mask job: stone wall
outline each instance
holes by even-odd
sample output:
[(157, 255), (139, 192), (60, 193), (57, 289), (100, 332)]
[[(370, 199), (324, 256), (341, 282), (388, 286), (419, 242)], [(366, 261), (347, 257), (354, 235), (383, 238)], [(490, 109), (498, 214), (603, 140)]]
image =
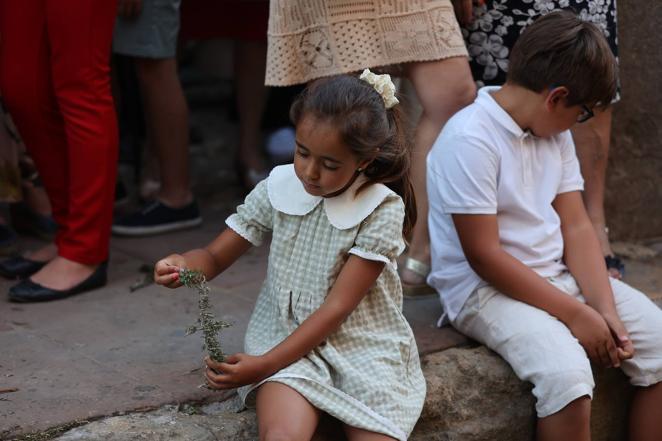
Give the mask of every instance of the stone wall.
[(606, 211), (612, 239), (636, 239), (662, 236), (662, 88), (660, 84), (662, 77), (662, 35), (658, 28), (662, 20), (662, 2), (641, 0), (621, 0), (618, 5), (620, 68), (622, 87), (622, 101), (615, 106), (611, 148), (607, 180)]

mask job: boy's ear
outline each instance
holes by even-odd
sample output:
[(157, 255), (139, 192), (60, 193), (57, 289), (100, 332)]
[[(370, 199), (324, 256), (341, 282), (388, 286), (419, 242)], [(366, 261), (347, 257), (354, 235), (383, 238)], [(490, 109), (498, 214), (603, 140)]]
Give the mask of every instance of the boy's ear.
[(567, 98), (569, 94), (569, 90), (564, 86), (557, 87), (549, 88), (549, 92), (546, 98), (546, 104), (550, 109), (557, 106), (558, 104), (563, 102)]

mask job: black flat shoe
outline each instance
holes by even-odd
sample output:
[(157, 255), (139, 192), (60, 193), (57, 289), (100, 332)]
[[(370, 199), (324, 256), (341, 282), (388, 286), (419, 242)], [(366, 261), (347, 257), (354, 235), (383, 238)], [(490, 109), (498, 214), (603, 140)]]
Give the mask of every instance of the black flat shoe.
[(11, 279), (24, 278), (28, 277), (35, 273), (45, 266), (47, 262), (34, 261), (20, 256), (15, 256), (0, 262), (0, 273), (3, 277)]
[(98, 266), (90, 276), (77, 285), (67, 290), (57, 290), (45, 287), (35, 282), (28, 278), (21, 281), (9, 289), (9, 300), (13, 302), (19, 302), (23, 303), (32, 302), (42, 302), (62, 299), (100, 287), (106, 284), (107, 280), (107, 261)]

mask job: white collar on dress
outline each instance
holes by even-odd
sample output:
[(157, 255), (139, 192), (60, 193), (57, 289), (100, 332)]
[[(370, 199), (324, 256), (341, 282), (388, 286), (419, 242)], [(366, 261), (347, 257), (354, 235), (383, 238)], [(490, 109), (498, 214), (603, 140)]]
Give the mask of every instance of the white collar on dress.
[(343, 193), (335, 197), (327, 198), (311, 195), (305, 191), (303, 185), (296, 175), (292, 164), (275, 167), (271, 172), (267, 180), (268, 197), (273, 207), (277, 210), (286, 214), (302, 216), (310, 212), (323, 200), (325, 211), (330, 223), (336, 228), (343, 230), (356, 226), (372, 213), (381, 203), (385, 198), (394, 192), (383, 184), (374, 184), (369, 186), (356, 195), (356, 191), (366, 180), (364, 175), (359, 176), (353, 184)]

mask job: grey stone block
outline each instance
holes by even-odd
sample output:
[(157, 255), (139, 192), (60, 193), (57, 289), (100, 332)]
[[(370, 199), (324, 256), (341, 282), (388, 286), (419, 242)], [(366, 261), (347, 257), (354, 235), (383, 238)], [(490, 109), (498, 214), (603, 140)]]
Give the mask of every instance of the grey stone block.
[[(422, 360), (428, 391), (423, 413), (411, 437), (411, 441), (530, 441), (534, 439), (536, 420), (531, 385), (519, 380), (508, 365), (497, 355), (483, 346), (466, 348), (454, 348), (425, 356)], [(257, 425), (254, 410), (237, 411), (240, 407), (236, 397), (223, 403), (201, 406), (199, 414), (190, 415), (186, 408), (182, 412), (175, 406), (166, 406), (156, 411), (108, 418), (71, 430), (55, 441), (83, 441), (197, 440), (252, 441), (257, 439)], [(614, 369), (596, 371), (596, 390), (592, 408), (592, 435), (594, 441), (615, 441), (625, 439), (627, 411), (633, 390), (622, 373)], [(338, 423), (325, 419), (313, 441), (326, 441), (344, 439)]]

